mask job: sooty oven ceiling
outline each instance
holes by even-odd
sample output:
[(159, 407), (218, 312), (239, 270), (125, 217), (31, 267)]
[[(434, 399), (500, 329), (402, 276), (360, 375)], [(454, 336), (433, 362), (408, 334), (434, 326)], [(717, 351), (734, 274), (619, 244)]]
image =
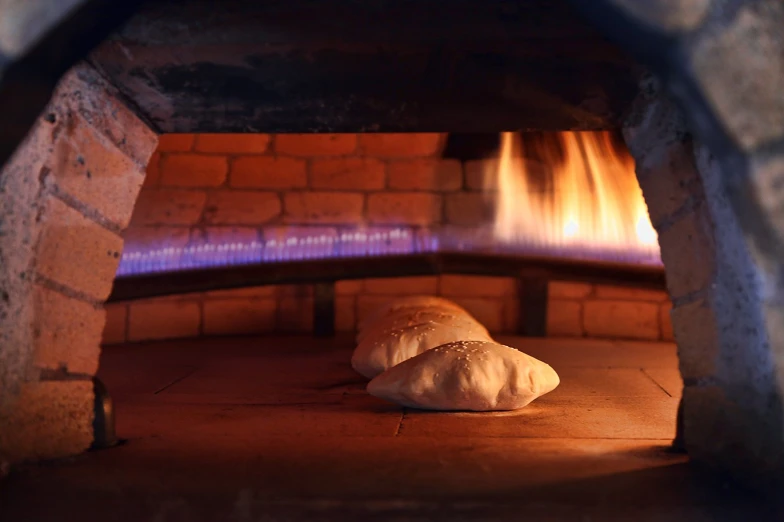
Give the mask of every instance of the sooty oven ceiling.
[(615, 128), (637, 90), (630, 59), (581, 18), (565, 0), (537, 0), (521, 2), (502, 0), (364, 0), (323, 0), (223, 1), (219, 7), (202, 0), (147, 2), (139, 13), (92, 54), (90, 61), (120, 89), (147, 122), (158, 132), (412, 132), (416, 131), (489, 132), (524, 129), (553, 130)]

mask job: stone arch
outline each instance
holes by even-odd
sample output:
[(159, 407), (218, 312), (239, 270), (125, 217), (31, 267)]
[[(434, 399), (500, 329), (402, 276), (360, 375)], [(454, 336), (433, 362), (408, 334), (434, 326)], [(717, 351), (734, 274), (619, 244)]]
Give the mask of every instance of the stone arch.
[(17, 460), (51, 458), (80, 453), (91, 446), (94, 396), (92, 378), (97, 369), (104, 318), (103, 303), (109, 295), (123, 244), (121, 234), (127, 225), (150, 158), (157, 143), (157, 136), (126, 107), (116, 91), (87, 64), (79, 64), (65, 75), (25, 140), (0, 173), (0, 287), (0, 426), (0, 459)]

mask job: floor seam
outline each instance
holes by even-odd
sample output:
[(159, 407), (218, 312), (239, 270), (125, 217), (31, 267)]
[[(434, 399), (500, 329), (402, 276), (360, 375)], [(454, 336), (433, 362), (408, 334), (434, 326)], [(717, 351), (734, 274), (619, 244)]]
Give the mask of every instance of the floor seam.
[(401, 413), (401, 414), (399, 422), (394, 435), (395, 437), (399, 436), (402, 429), (403, 422), (406, 414), (406, 410), (405, 407)]
[(673, 395), (668, 392), (664, 387), (645, 370), (645, 368), (640, 368), (640, 371), (647, 377), (658, 387), (665, 393), (668, 397), (673, 398)]
[(198, 368), (194, 366), (190, 368), (190, 370), (183, 375), (175, 379), (169, 383), (160, 388), (153, 393), (153, 395), (157, 395), (164, 391), (181, 382), (192, 375), (196, 372)]

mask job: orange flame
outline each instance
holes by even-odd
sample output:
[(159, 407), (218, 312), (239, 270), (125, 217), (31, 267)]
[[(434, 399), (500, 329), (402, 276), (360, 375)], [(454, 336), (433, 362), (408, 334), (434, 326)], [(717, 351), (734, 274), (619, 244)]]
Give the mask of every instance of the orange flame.
[(589, 251), (631, 251), (646, 255), (658, 256), (657, 235), (651, 224), (641, 190), (636, 179), (633, 158), (614, 144), (609, 132), (562, 132), (554, 134), (550, 141), (537, 136), (523, 143), (519, 134), (507, 132), (501, 135), (501, 148), (496, 172), (484, 179), (497, 187), (494, 233), (496, 239), (503, 242)]

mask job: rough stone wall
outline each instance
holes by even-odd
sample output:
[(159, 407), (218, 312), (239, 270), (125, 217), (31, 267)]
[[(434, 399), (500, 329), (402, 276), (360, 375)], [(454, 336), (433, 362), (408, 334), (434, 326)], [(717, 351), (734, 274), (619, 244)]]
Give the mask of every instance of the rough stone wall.
[(78, 453), (89, 447), (92, 437), (93, 396), (91, 378), (97, 370), (100, 338), (104, 323), (103, 303), (109, 294), (123, 245), (121, 233), (128, 224), (136, 197), (144, 179), (145, 168), (158, 138), (124, 106), (113, 89), (91, 67), (79, 64), (62, 79), (48, 107), (44, 110), (26, 140), (0, 174), (0, 376), (0, 459), (14, 461), (57, 457)]
[(688, 452), (695, 459), (749, 476), (764, 474), (780, 465), (782, 452), (781, 413), (776, 382), (777, 367), (772, 354), (763, 311), (763, 288), (758, 268), (745, 243), (741, 228), (723, 189), (720, 168), (712, 154), (691, 137), (678, 110), (652, 79), (643, 84), (642, 93), (623, 133), (637, 162), (637, 173), (660, 244), (667, 275), (668, 290), (673, 304), (671, 315), (674, 336), (678, 346), (680, 368), (685, 387), (682, 402), (684, 421), (682, 437)]

